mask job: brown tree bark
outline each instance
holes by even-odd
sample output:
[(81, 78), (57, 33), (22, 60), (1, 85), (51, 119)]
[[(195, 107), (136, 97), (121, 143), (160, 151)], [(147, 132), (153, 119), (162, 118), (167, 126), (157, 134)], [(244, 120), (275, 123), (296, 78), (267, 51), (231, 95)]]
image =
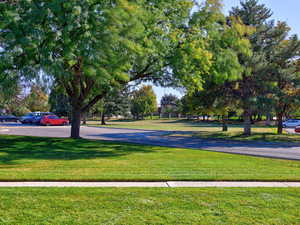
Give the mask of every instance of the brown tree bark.
[(283, 134), (283, 113), (278, 113), (277, 116), (277, 134)]
[(250, 136), (251, 134), (251, 113), (247, 110), (245, 110), (244, 113), (244, 132), (243, 134), (247, 136)]
[(81, 112), (80, 108), (73, 107), (72, 113), (71, 130), (71, 138), (77, 139), (80, 138), (80, 133), (81, 117)]
[(267, 126), (271, 126), (271, 117), (272, 117), (270, 113), (267, 113), (266, 116), (266, 120), (265, 125)]
[[(86, 76), (84, 76), (82, 68), (83, 68), (83, 61), (81, 57), (78, 57), (77, 62), (72, 68), (74, 75), (71, 79), (64, 79), (64, 77), (58, 80), (61, 86), (65, 88), (66, 92), (71, 99), (72, 110), (71, 131), (71, 138), (76, 138), (74, 139), (80, 138), (80, 133), (81, 117), (82, 113), (86, 112), (94, 105), (104, 97), (108, 92), (108, 90), (104, 90), (98, 95), (94, 96), (87, 104), (83, 105), (84, 100), (90, 95), (95, 83), (93, 79), (90, 79)], [(148, 76), (152, 74), (152, 72), (147, 72), (151, 66), (155, 61), (148, 64), (142, 71), (136, 72), (134, 76), (129, 81), (134, 81)], [(120, 81), (119, 84), (125, 85), (129, 82), (125, 81)], [(139, 118), (139, 114), (137, 117)]]
[(227, 132), (228, 131), (227, 118), (226, 116), (222, 116), (222, 130), (223, 132)]
[(82, 120), (82, 124), (85, 125), (87, 124), (87, 112), (84, 112), (82, 118), (83, 116)]
[(106, 125), (105, 118), (105, 114), (106, 113), (102, 112), (101, 117), (101, 125)]

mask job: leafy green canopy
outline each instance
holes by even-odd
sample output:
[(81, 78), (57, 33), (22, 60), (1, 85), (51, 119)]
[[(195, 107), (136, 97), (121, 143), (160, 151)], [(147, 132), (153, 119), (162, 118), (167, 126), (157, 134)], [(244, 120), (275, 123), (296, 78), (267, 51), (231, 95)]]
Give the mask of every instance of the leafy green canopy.
[(105, 96), (112, 88), (123, 86), (131, 81), (152, 81), (165, 85), (183, 85), (191, 90), (201, 89), (207, 79), (214, 79), (220, 82), (229, 79), (237, 79), (242, 71), (237, 55), (241, 51), (249, 53), (248, 42), (243, 39), (244, 30), (240, 28), (238, 20), (234, 26), (227, 25), (218, 0), (209, 0), (199, 6), (199, 10), (192, 13), (194, 1), (190, 0), (72, 0), (68, 1), (58, 0), (28, 0), (20, 1), (1, 1), (0, 6), (0, 43), (2, 50), (0, 54), (0, 73), (4, 74), (10, 71), (17, 71), (18, 75), (33, 78), (42, 72), (53, 77), (55, 82), (65, 89), (70, 98), (76, 125), (78, 131), (80, 114), (86, 111)]
[(133, 94), (131, 104), (131, 112), (138, 120), (140, 116), (144, 117), (142, 116), (148, 115), (154, 112), (157, 108), (157, 101), (156, 96), (153, 90), (152, 86), (149, 85), (141, 87), (138, 91), (137, 89)]
[(60, 116), (70, 116), (71, 112), (71, 108), (69, 100), (69, 96), (64, 92), (64, 89), (58, 86), (53, 86), (50, 92), (49, 99), (50, 111)]
[(234, 49), (247, 49), (247, 43), (241, 39), (241, 32), (235, 27), (230, 27), (225, 24), (225, 18), (221, 13), (218, 1), (209, 1), (205, 4), (190, 18), (190, 12), (193, 5), (191, 0), (143, 0), (129, 1), (125, 0), (105, 1), (90, 0), (82, 1), (77, 0), (67, 1), (58, 0), (48, 1), (26, 1), (5, 2), (0, 4), (0, 35), (1, 45), (4, 50), (1, 54), (1, 72), (15, 68), (20, 74), (28, 76), (37, 74), (41, 69), (53, 76), (67, 90), (68, 94), (79, 101), (84, 109), (89, 95), (96, 96), (110, 87), (139, 79), (162, 81), (170, 80), (171, 76), (179, 78), (182, 83), (187, 85), (194, 84), (198, 88), (202, 86), (203, 76), (210, 75), (221, 81), (227, 78), (236, 78), (241, 70)]
[(36, 85), (32, 85), (31, 88), (30, 93), (26, 96), (25, 101), (26, 107), (27, 107), (29, 111), (33, 112), (38, 111), (48, 112), (49, 111), (48, 96), (40, 87)]
[(144, 69), (152, 59), (161, 60), (158, 50), (169, 53), (165, 47), (173, 44), (169, 36), (174, 28), (183, 22), (180, 18), (187, 18), (191, 4), (187, 1), (176, 1), (179, 8), (171, 9), (171, 0), (163, 3), (156, 1), (127, 1), (123, 0), (111, 1), (67, 1), (57, 0), (53, 1), (21, 1), (14, 3), (1, 3), (1, 36), (3, 52), (1, 52), (1, 72), (10, 69), (16, 69), (21, 75), (34, 76), (42, 69), (48, 74), (53, 75), (58, 82), (67, 89), (68, 94), (83, 105), (89, 94), (93, 96), (93, 91), (102, 92), (108, 87), (146, 76), (139, 71)]
[(109, 117), (114, 116), (128, 116), (130, 113), (130, 91), (129, 87), (125, 87), (124, 89), (115, 89), (113, 90), (104, 98), (97, 104), (100, 104), (100, 107), (97, 107), (96, 111), (101, 111), (104, 115)]
[(18, 83), (18, 79), (16, 75), (17, 74), (12, 73), (8, 74), (0, 74), (0, 109), (4, 109), (14, 101), (20, 93), (19, 94), (20, 90)]
[(161, 98), (160, 105), (162, 106), (166, 106), (170, 105), (171, 106), (175, 106), (177, 105), (179, 100), (178, 97), (172, 94), (166, 94)]
[[(285, 22), (279, 22), (276, 24), (271, 18), (272, 14), (271, 10), (257, 0), (248, 0), (242, 2), (240, 7), (233, 8), (229, 15), (240, 18), (245, 25), (255, 28), (255, 32), (248, 36), (253, 54), (251, 57), (240, 57), (240, 62), (246, 69), (242, 79), (236, 82), (235, 86), (239, 86), (235, 91), (237, 99), (239, 97), (240, 104), (244, 110), (249, 112), (250, 114), (257, 109), (270, 112), (274, 106), (274, 100), (277, 101), (277, 97), (284, 94), (286, 88), (290, 89), (294, 83), (291, 78), (296, 76), (296, 65), (292, 62), (299, 57), (299, 41), (297, 36), (288, 37), (290, 29)], [(281, 103), (279, 108), (284, 108)], [(286, 95), (284, 98), (288, 99)], [(262, 102), (264, 105), (262, 108)]]

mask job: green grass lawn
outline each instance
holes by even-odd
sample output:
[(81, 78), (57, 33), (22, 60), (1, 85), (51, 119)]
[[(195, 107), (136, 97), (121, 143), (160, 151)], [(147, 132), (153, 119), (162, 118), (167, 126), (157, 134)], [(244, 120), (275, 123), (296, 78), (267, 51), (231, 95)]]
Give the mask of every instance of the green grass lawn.
[(0, 180), (101, 180), (130, 181), (187, 180), (288, 180), (300, 181), (300, 161), (293, 161), (261, 158), (189, 149), (180, 149), (109, 142), (99, 141), (33, 137), (11, 136), (0, 136)]
[(264, 225), (300, 225), (300, 188), (284, 188), (280, 189), (268, 188), (218, 188), (195, 189), (189, 188), (184, 189), (138, 188), (52, 188), (0, 188), (0, 224), (7, 225), (17, 224), (28, 225), (42, 224), (47, 225), (108, 224), (140, 225), (147, 224), (171, 225), (176, 224), (219, 225), (251, 225), (255, 224)]
[[(195, 121), (167, 119), (162, 120), (156, 119), (158, 120), (142, 120), (138, 121), (134, 120), (115, 120), (109, 121), (105, 127), (118, 128), (143, 129), (148, 130), (155, 130), (178, 131), (191, 131), (182, 135), (187, 136), (192, 136), (202, 138), (211, 138), (226, 139), (235, 140), (270, 141), (281, 141), (285, 142), (296, 141), (300, 141), (300, 135), (290, 134), (276, 135), (276, 127), (269, 127), (254, 125), (252, 129), (253, 135), (251, 136), (242, 136), (243, 128), (241, 124), (230, 124), (228, 132), (222, 132), (222, 125), (219, 123), (195, 122)], [(87, 125), (94, 126), (102, 126), (97, 122), (93, 121), (89, 121)]]
[[(157, 119), (153, 120), (111, 120), (103, 127), (122, 128), (142, 129), (151, 130), (157, 130), (180, 131), (208, 131), (213, 132), (221, 130), (221, 125), (217, 123), (198, 122), (187, 120), (181, 119), (183, 120), (169, 119)], [(88, 125), (104, 126), (99, 124), (101, 123), (98, 121), (88, 121)], [(238, 125), (230, 125), (230, 129), (238, 131), (242, 128)], [(267, 128), (267, 131), (273, 131), (273, 128)]]

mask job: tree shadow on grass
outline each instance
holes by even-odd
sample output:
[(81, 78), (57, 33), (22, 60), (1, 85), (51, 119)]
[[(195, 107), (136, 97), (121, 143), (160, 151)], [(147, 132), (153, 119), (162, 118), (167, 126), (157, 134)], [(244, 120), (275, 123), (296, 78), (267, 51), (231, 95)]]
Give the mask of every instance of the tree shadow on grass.
[[(198, 127), (200, 128), (205, 127), (220, 128), (221, 130), (222, 126), (222, 123), (220, 122), (214, 122), (200, 121), (196, 121), (184, 119), (180, 119), (182, 120), (173, 120), (167, 121), (169, 120), (163, 121), (160, 123), (171, 124), (183, 124), (187, 127)], [(230, 124), (227, 126), (232, 127), (241, 127), (240, 125), (234, 124)]]
[[(222, 128), (222, 122), (220, 121), (207, 121), (182, 119), (177, 119), (179, 120), (169, 120), (161, 121), (161, 123), (172, 124), (184, 124), (185, 126), (196, 127), (205, 127)], [(227, 124), (229, 128), (243, 128), (243, 124), (240, 122), (228, 122), (228, 124)], [(252, 127), (253, 128), (274, 128), (274, 126), (269, 126), (253, 124)]]
[(193, 135), (194, 137), (212, 139), (230, 140), (235, 141), (255, 141), (276, 142), (292, 142), (299, 143), (300, 139), (300, 136), (296, 134), (285, 134), (279, 135), (275, 133), (269, 132), (253, 132), (251, 136), (244, 135), (242, 132), (225, 132), (219, 131), (221, 132), (195, 132)]
[(50, 138), (14, 136), (0, 136), (0, 168), (2, 164), (11, 165), (20, 164), (19, 160), (67, 160), (65, 161), (74, 160), (81, 160), (101, 158), (107, 158), (120, 157), (135, 153), (149, 153), (153, 152), (153, 147), (149, 146), (144, 146), (129, 144), (107, 142), (105, 141), (93, 141), (81, 139), (77, 140), (72, 139), (54, 138)]

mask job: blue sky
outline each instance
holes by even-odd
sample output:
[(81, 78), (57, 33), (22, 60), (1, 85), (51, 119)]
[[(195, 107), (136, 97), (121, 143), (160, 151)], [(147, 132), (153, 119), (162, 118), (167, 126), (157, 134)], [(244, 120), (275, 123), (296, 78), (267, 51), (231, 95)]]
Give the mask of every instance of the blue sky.
[[(273, 11), (273, 19), (277, 20), (286, 21), (291, 28), (292, 28), (291, 33), (292, 34), (298, 34), (300, 37), (300, 12), (299, 14), (300, 6), (300, 0), (259, 0), (261, 1), (259, 2), (264, 4)], [(165, 94), (170, 94), (170, 93), (174, 94), (178, 96), (182, 96), (183, 94), (171, 88), (166, 88), (154, 87), (155, 92), (157, 96), (158, 102), (160, 102), (161, 97)], [(223, 0), (224, 10), (225, 14), (226, 13), (234, 6), (238, 6), (240, 1), (241, 0)]]

